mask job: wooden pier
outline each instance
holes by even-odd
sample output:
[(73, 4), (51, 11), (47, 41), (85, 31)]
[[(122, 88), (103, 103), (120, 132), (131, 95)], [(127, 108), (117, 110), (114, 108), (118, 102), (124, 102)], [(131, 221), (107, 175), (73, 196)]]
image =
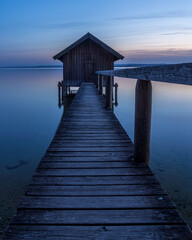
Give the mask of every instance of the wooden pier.
[(146, 163), (134, 163), (133, 158), (134, 151), (133, 144), (111, 109), (106, 107), (105, 99), (98, 91), (93, 83), (82, 83), (80, 88), (68, 110), (62, 119), (55, 135), (45, 155), (41, 161), (34, 175), (27, 191), (20, 204), (16, 215), (10, 224), (4, 239), (58, 239), (115, 240), (172, 239), (192, 239), (191, 231), (187, 225), (178, 213), (173, 203), (162, 188)]

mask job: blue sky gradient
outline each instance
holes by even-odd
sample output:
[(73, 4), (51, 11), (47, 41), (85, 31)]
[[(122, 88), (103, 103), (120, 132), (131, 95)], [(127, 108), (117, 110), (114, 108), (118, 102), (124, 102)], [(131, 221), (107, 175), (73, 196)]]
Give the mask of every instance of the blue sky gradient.
[(38, 65), (59, 64), (51, 57), (88, 32), (90, 32), (115, 49), (125, 56), (125, 60), (121, 63), (171, 63), (192, 62), (192, 0), (186, 0), (123, 0), (119, 1), (113, 0), (73, 0), (69, 1), (63, 0), (8, 0), (0, 0), (0, 66)]

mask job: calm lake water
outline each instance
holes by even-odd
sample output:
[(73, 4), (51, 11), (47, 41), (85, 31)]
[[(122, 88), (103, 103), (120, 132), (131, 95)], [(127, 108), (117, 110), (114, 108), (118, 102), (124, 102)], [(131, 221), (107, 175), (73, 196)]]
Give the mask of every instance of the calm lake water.
[[(57, 84), (62, 78), (62, 69), (0, 69), (0, 162), (1, 166), (0, 171), (0, 220), (1, 230), (2, 232), (15, 212), (16, 207), (28, 184), (36, 167), (43, 156), (56, 130), (62, 116), (63, 111), (63, 107), (58, 108), (58, 95)], [(153, 83), (152, 127), (151, 146), (151, 161), (150, 166), (162, 185), (167, 191), (188, 223), (192, 226), (192, 146), (191, 142), (192, 136), (192, 87), (173, 84)], [(114, 108), (115, 113), (132, 140), (134, 132), (134, 113), (135, 91), (136, 80), (130, 79), (116, 78), (115, 81), (119, 84), (118, 93), (118, 106)]]

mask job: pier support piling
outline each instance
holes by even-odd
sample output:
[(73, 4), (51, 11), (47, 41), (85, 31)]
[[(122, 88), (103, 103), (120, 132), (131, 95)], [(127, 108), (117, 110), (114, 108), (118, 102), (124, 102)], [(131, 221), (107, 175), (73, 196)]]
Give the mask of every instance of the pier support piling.
[(112, 78), (109, 76), (107, 76), (106, 81), (106, 97), (105, 95), (106, 101), (106, 107), (112, 109)]
[(65, 96), (66, 98), (67, 92), (67, 88), (65, 84), (65, 82), (63, 79), (62, 84), (62, 100), (63, 100)]
[(140, 162), (145, 162), (149, 165), (150, 157), (150, 144), (151, 122), (151, 118), (152, 96), (152, 86), (150, 81), (138, 80), (137, 79), (135, 98), (135, 122), (134, 143), (134, 158), (135, 162), (142, 163)]
[(96, 86), (98, 89), (99, 92), (100, 82), (100, 75), (98, 75), (98, 77), (97, 86)]
[(100, 75), (99, 82), (99, 94), (102, 95), (103, 95), (103, 80), (104, 76), (102, 75)]
[(61, 105), (61, 91), (62, 85), (61, 87), (61, 82), (58, 82), (58, 105), (60, 109)]
[(115, 106), (119, 105), (118, 104), (117, 92), (118, 88), (118, 84), (116, 82), (114, 86), (115, 86)]

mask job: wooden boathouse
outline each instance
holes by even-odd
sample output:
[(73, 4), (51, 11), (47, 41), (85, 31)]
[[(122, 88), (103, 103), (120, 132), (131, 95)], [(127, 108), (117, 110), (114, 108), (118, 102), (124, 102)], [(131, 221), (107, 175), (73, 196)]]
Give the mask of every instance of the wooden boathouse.
[(92, 82), (97, 83), (97, 76), (95, 73), (96, 71), (105, 70), (114, 70), (114, 61), (125, 58), (123, 56), (97, 38), (88, 32), (87, 34), (53, 57), (56, 60), (60, 60), (63, 64), (63, 80), (62, 84), (63, 90), (63, 95), (65, 95), (67, 87), (80, 86), (82, 82)]
[[(94, 57), (94, 50), (100, 47), (93, 48), (93, 53), (87, 52), (87, 48), (95, 44), (91, 41), (92, 35), (88, 34), (82, 40), (88, 41), (85, 45), (85, 61), (81, 61), (81, 69), (78, 76), (78, 65), (73, 69), (70, 62), (65, 61), (64, 76), (71, 76), (65, 81), (72, 80), (72, 75), (80, 87), (71, 104), (62, 118), (52, 141), (34, 174), (28, 188), (19, 205), (16, 214), (11, 221), (3, 240), (41, 240), (45, 239), (52, 240), (137, 240), (192, 240), (192, 234), (189, 227), (178, 212), (175, 205), (163, 189), (150, 169), (149, 165), (150, 153), (150, 137), (152, 94), (151, 81), (156, 81), (192, 85), (192, 64), (181, 64), (118, 70), (113, 70), (112, 62), (123, 57), (109, 48), (104, 50), (111, 60), (109, 66), (105, 65), (92, 65), (94, 59), (101, 56)], [(113, 106), (112, 93), (114, 76), (138, 79), (136, 89), (135, 128), (134, 145), (112, 110)], [(62, 61), (72, 50), (76, 51), (73, 44), (70, 50), (55, 56)], [(105, 98), (103, 94), (103, 81), (105, 77), (106, 85)], [(84, 56), (82, 46), (81, 55), (77, 54), (80, 59)], [(95, 71), (98, 67), (100, 71), (93, 73), (93, 66)], [(110, 67), (105, 72), (100, 70), (106, 68)], [(76, 44), (77, 49), (81, 45)], [(87, 56), (91, 56), (89, 61)], [(86, 75), (85, 70), (89, 70)]]

